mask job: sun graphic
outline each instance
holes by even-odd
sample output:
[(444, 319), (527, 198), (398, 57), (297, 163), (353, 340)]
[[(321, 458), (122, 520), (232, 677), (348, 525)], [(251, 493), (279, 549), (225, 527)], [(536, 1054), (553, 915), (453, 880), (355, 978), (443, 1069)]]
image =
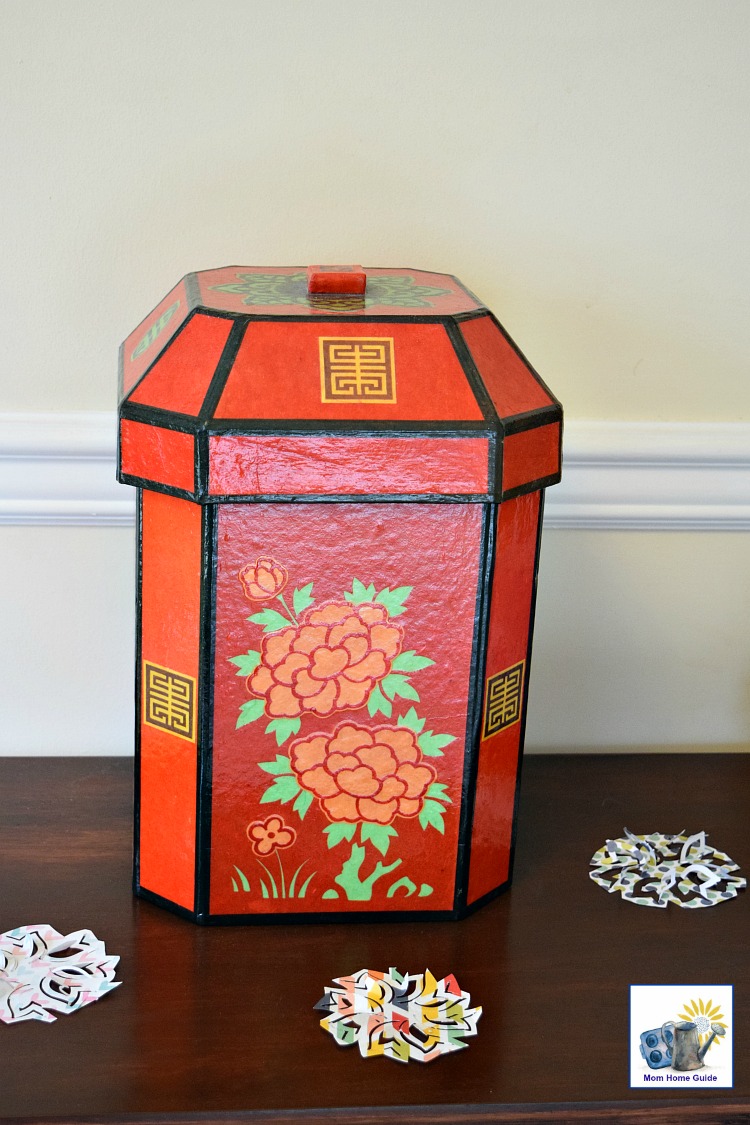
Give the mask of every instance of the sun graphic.
[[(700, 998), (683, 1005), (683, 1010), (677, 1018), (689, 1022), (695, 1022), (701, 1047), (711, 1037), (711, 1024), (715, 1023), (726, 1029), (727, 1025), (724, 1017), (718, 1004), (712, 1006), (712, 1000), (705, 1001)], [(709, 1046), (709, 1050), (721, 1040), (716, 1036)]]

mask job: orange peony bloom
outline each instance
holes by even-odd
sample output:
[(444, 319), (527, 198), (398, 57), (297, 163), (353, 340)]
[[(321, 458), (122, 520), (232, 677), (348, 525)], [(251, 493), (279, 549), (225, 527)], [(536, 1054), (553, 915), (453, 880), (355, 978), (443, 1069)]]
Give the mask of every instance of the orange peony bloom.
[(246, 832), (255, 853), (262, 856), (270, 855), (273, 851), (291, 846), (296, 838), (296, 831), (285, 824), (281, 817), (275, 815), (268, 817), (265, 821), (259, 820), (248, 825)]
[(260, 665), (247, 681), (249, 692), (266, 699), (266, 714), (274, 718), (293, 718), (309, 712), (325, 716), (337, 711), (361, 708), (376, 684), (389, 673), (393, 661), (401, 650), (403, 634), (400, 625), (392, 623), (384, 606), (374, 603), (355, 605), (333, 602), (306, 611), (300, 616), (299, 625), (265, 636), (262, 643)]
[(436, 777), (436, 771), (424, 762), (414, 732), (405, 727), (381, 726), (367, 729), (351, 723), (339, 724), (333, 735), (317, 734), (295, 741), (290, 748), (290, 760), (300, 786), (317, 796), (330, 821), (365, 822), (387, 825), (397, 816), (414, 817), (421, 811), (427, 790)]
[(285, 567), (269, 557), (262, 557), (257, 559), (255, 565), (247, 564), (238, 574), (246, 598), (255, 601), (264, 601), (276, 597), (286, 586), (288, 579), (288, 573)]

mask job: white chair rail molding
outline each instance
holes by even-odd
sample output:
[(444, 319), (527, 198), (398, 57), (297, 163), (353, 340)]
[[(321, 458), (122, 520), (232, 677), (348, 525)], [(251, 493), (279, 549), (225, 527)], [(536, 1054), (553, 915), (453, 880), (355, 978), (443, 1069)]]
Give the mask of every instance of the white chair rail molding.
[[(545, 527), (614, 530), (750, 530), (750, 423), (642, 422), (571, 420), (565, 422), (563, 481), (547, 491)], [(22, 525), (130, 525), (134, 520), (134, 491), (116, 483), (114, 465), (116, 422), (114, 413), (83, 412), (75, 413), (0, 413), (0, 523)]]

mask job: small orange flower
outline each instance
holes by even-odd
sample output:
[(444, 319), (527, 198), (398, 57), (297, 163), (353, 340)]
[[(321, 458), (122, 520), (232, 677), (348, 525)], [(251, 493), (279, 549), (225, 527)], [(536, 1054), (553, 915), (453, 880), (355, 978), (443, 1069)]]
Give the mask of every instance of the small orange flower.
[(285, 567), (269, 557), (259, 557), (254, 564), (247, 564), (238, 574), (246, 598), (253, 601), (264, 601), (269, 600), (279, 595), (286, 585), (288, 580), (288, 573)]
[(281, 817), (273, 815), (265, 819), (252, 822), (247, 828), (246, 832), (255, 853), (262, 856), (267, 856), (276, 850), (290, 847), (296, 839), (296, 831), (285, 824)]

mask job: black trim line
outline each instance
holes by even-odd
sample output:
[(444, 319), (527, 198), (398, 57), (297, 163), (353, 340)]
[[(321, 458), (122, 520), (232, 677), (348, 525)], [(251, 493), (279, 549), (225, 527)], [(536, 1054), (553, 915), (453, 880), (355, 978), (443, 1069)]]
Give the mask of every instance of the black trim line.
[(505, 434), (510, 435), (527, 431), (562, 422), (562, 407), (556, 403), (549, 406), (539, 408), (511, 416), (504, 419)]
[(454, 909), (460, 913), (465, 911), (468, 893), (472, 827), (475, 796), (475, 787), (481, 743), (481, 725), (484, 677), (489, 629), (489, 600), (494, 570), (495, 542), (495, 513), (497, 505), (489, 503), (484, 506), (480, 537), (477, 591), (470, 671), (467, 698), (468, 702), (459, 830), (454, 896)]
[(142, 659), (142, 590), (143, 568), (143, 490), (138, 488), (136, 500), (136, 552), (135, 625), (134, 728), (134, 792), (133, 796), (134, 814), (133, 877), (133, 891), (137, 891), (140, 880), (140, 824), (141, 802), (141, 727), (142, 691), (141, 679)]
[(217, 548), (218, 510), (212, 505), (205, 505), (202, 510), (201, 549), (199, 662), (198, 689), (199, 724), (196, 744), (197, 754), (195, 871), (195, 911), (197, 915), (208, 914), (210, 898), (210, 868), (211, 848), (213, 715), (215, 639), (215, 588)]

